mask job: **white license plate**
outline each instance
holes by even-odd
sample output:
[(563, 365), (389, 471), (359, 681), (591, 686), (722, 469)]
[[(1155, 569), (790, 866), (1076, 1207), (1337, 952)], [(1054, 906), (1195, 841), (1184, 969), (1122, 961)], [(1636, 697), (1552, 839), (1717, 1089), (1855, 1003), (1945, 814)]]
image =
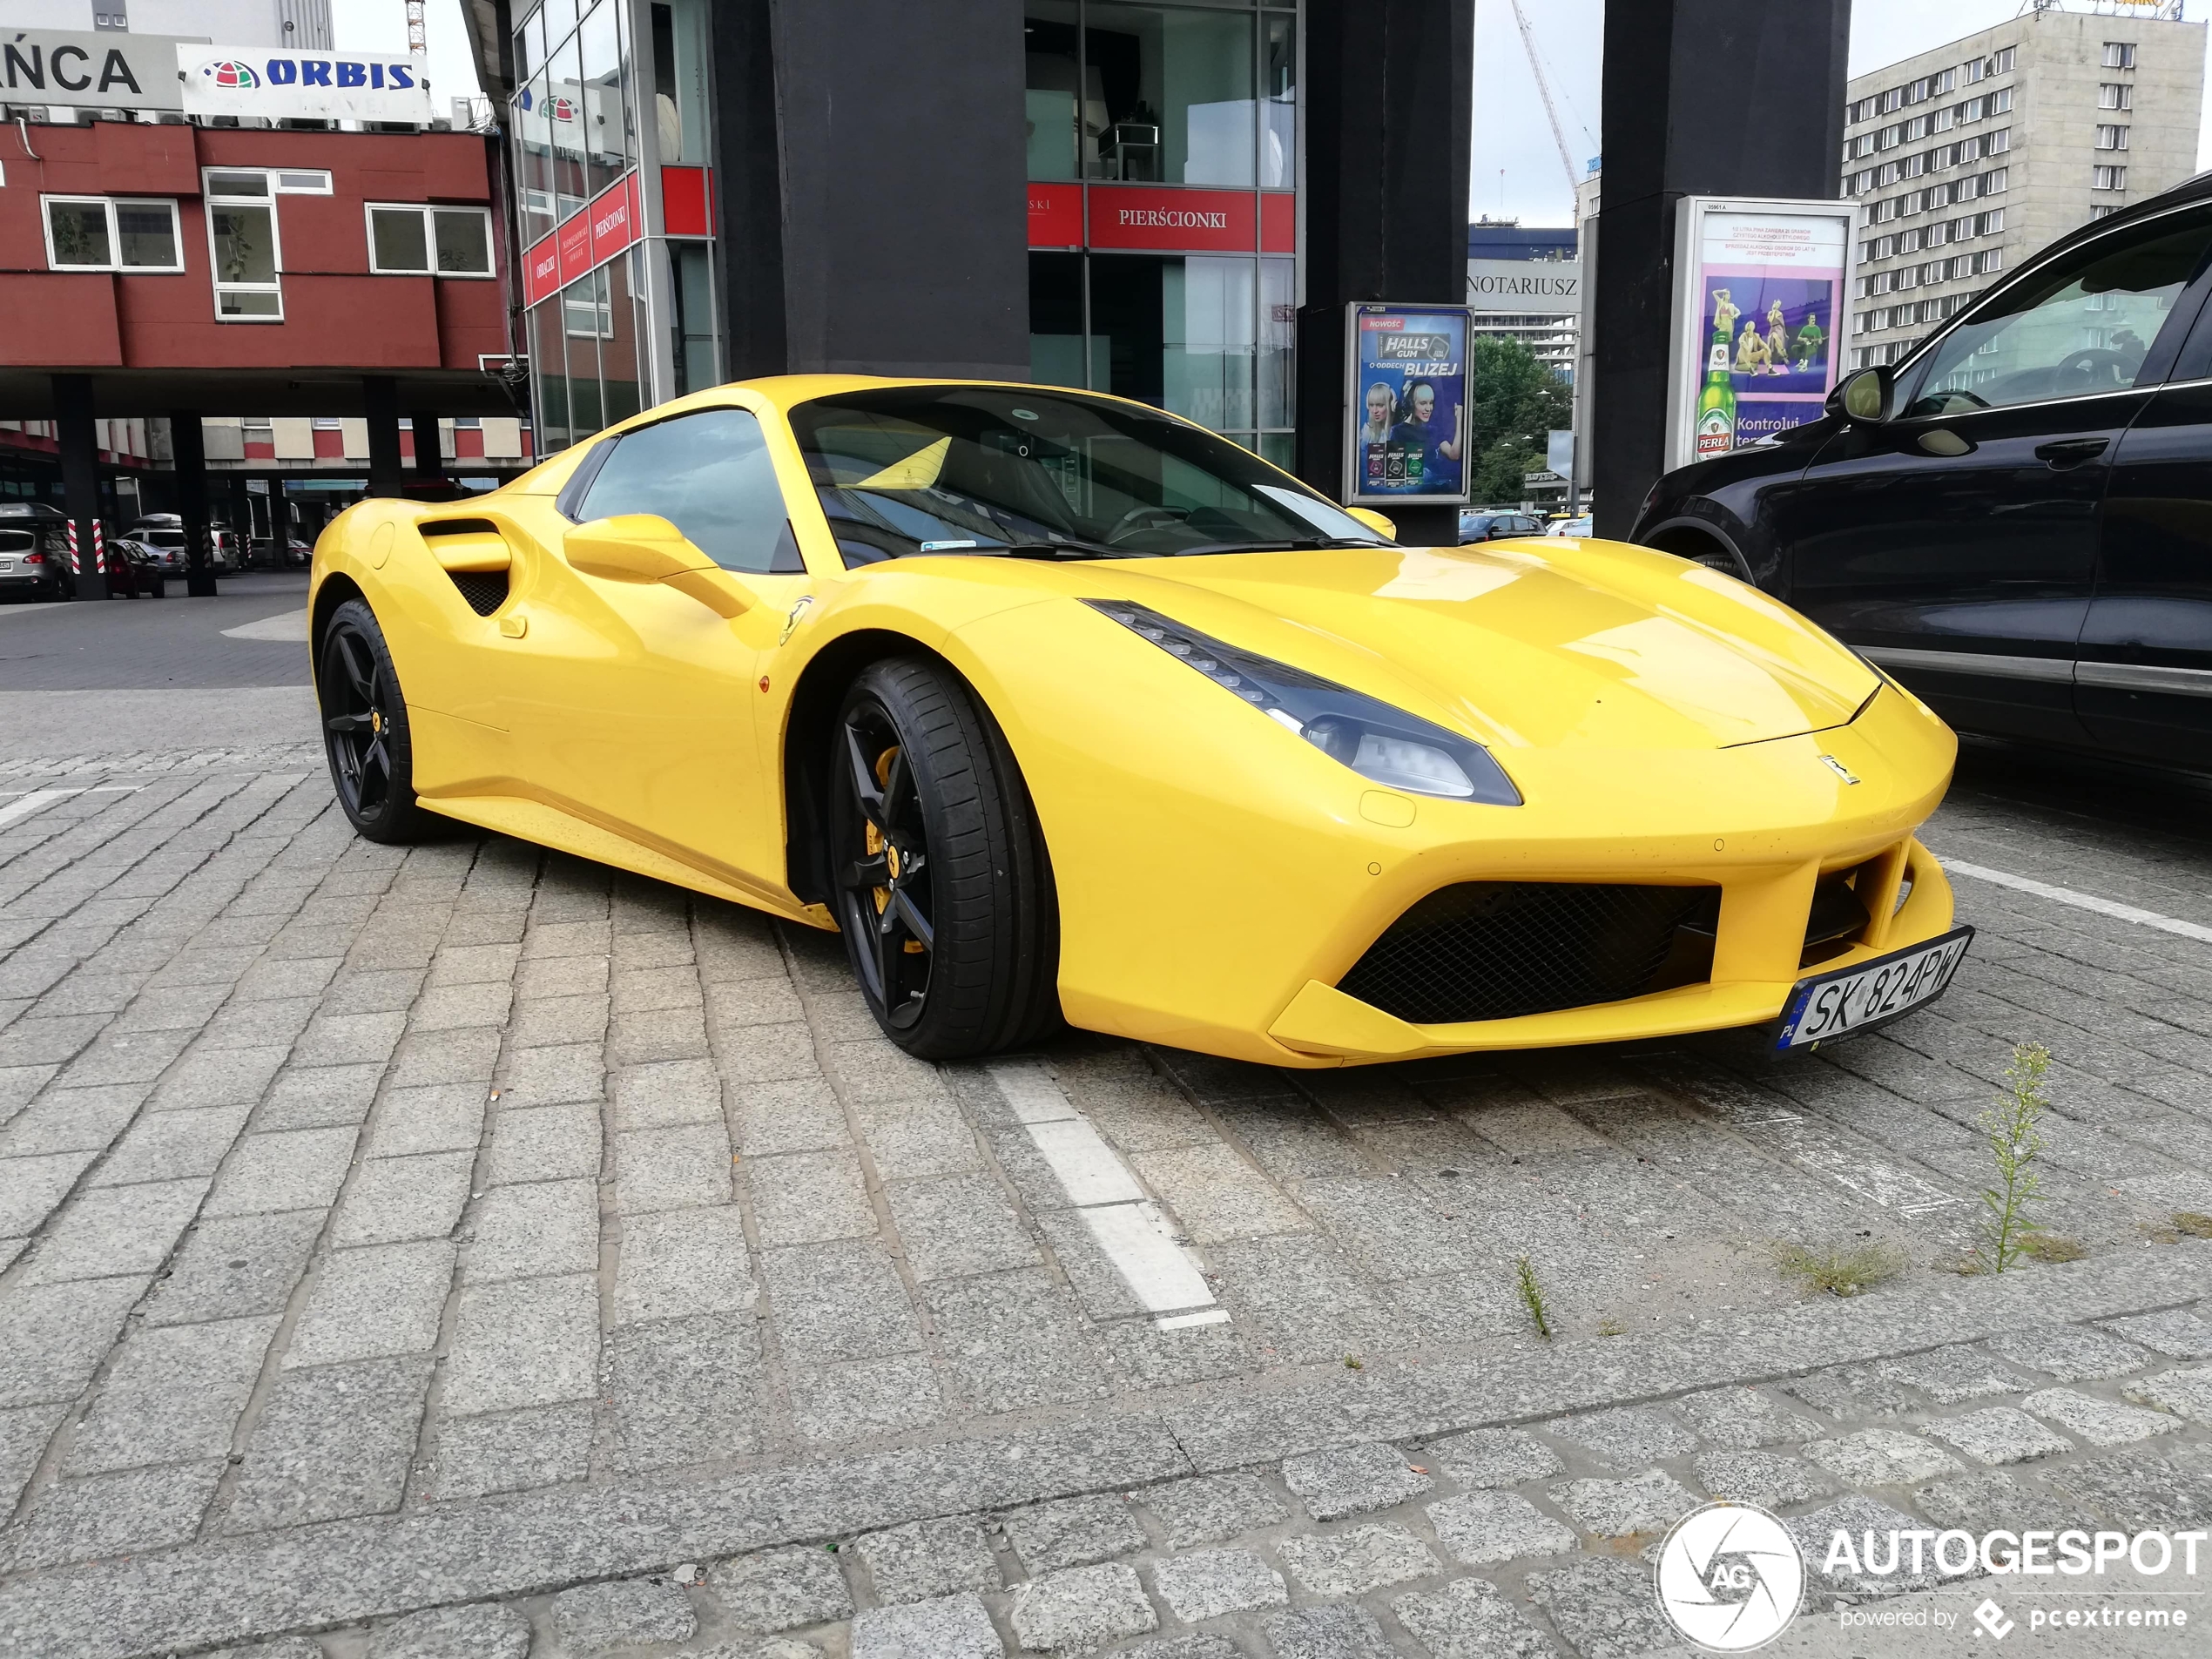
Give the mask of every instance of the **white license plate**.
[(15, 568), (13, 560), (7, 558), (0, 558), (0, 574), (11, 573)]
[(1774, 1048), (1783, 1051), (1871, 1029), (1930, 1002), (1943, 993), (1966, 952), (1974, 929), (1963, 926), (1935, 940), (1829, 974), (1800, 980), (1785, 1006)]

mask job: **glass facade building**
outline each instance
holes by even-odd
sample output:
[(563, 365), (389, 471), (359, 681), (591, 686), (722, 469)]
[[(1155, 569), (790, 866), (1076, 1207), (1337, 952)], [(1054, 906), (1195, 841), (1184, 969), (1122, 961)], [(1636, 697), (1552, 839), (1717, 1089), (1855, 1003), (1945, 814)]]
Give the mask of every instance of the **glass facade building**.
[(1030, 185), (1030, 356), (1034, 379), (1139, 398), (1206, 425), (1288, 467), (1296, 420), (1294, 341), (1299, 294), (1299, 16), (1296, 8), (1230, 3), (1135, 4), (1118, 0), (1028, 0), (1024, 22), (1027, 170)]
[(550, 0), (523, 14), (514, 37), (516, 90), (509, 121), (534, 405), (542, 448), (553, 451), (663, 400), (717, 383), (722, 377), (712, 235), (708, 0)]
[[(1036, 381), (1113, 391), (1188, 416), (1288, 466), (1296, 418), (1293, 343), (1300, 295), (1299, 13), (1294, 6), (1231, 0), (1136, 4), (1119, 0), (1027, 0), (1022, 10), (1030, 372)], [(718, 30), (734, 27), (708, 0), (548, 0), (523, 15), (514, 39), (516, 89), (509, 124), (534, 402), (544, 449), (557, 449), (655, 402), (730, 378), (727, 251), (716, 242), (716, 150), (732, 166), (712, 97)], [(873, 255), (888, 262), (922, 256), (920, 250), (885, 246)]]

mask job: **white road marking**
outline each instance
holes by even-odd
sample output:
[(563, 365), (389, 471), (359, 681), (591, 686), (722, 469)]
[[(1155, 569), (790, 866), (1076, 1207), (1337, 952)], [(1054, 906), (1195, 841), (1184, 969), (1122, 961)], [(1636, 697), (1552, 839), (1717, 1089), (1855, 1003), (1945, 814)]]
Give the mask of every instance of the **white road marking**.
[(1945, 858), (1939, 860), (1947, 872), (2017, 890), (2058, 902), (2207, 943), (2212, 943), (2212, 927), (2106, 899), (1971, 863)]
[(1096, 1241), (1143, 1309), (1156, 1315), (1158, 1329), (1225, 1322), (1229, 1318), (1187, 1252), (1176, 1241), (1167, 1220), (1128, 1167), (1075, 1105), (1049, 1070), (1032, 1062), (991, 1066), (988, 1072)]
[(305, 607), (221, 631), (223, 637), (248, 640), (287, 643), (305, 643), (308, 637), (308, 611)]
[(24, 819), (57, 801), (88, 792), (80, 788), (62, 788), (33, 791), (0, 808), (0, 826), (4, 826)]

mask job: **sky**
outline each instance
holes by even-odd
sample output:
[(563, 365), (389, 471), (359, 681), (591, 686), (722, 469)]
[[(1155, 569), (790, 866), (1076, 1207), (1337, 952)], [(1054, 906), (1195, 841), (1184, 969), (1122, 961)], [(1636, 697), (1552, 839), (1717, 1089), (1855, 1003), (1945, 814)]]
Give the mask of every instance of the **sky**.
[[(1478, 0), (1475, 32), (1474, 141), (1470, 179), (1469, 217), (1504, 215), (1530, 226), (1572, 223), (1572, 195), (1515, 22), (1511, 0)], [(1521, 0), (1575, 173), (1598, 152), (1603, 0)], [(1858, 74), (2012, 18), (2021, 10), (2021, 0), (1853, 0), (1849, 74)], [(2199, 0), (2187, 10), (2191, 22), (2212, 17), (2212, 3)], [(2212, 148), (2201, 134), (2198, 166), (2212, 165)], [(2089, 10), (2083, 0), (2070, 0), (2067, 10)]]
[[(427, 0), (426, 32), (428, 60), (428, 74), (435, 108), (443, 116), (452, 97), (482, 97), (469, 51), (460, 0)], [(331, 0), (334, 47), (365, 51), (401, 52), (408, 51), (405, 0)]]

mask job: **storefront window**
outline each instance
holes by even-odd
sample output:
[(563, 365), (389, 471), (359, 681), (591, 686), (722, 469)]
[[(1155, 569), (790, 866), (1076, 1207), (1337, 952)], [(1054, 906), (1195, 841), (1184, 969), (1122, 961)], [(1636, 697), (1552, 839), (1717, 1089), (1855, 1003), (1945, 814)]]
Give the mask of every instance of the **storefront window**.
[(583, 91), (587, 196), (595, 196), (626, 172), (634, 149), (624, 96), (625, 66), (619, 17), (622, 0), (601, 0), (585, 17), (577, 32)]
[(659, 158), (664, 165), (707, 165), (707, 68), (705, 0), (657, 1), (650, 6), (655, 92), (654, 111)]
[(1295, 366), (1296, 307), (1296, 262), (1287, 258), (1263, 258), (1259, 262), (1258, 344), (1258, 425), (1263, 428), (1290, 428), (1296, 423)]
[(1259, 183), (1262, 188), (1295, 188), (1296, 182), (1297, 27), (1294, 15), (1271, 12), (1263, 17), (1263, 99), (1260, 105)]
[(1079, 86), (1082, 84), (1077, 4), (1072, 0), (1030, 0), (1025, 18), (1028, 178), (1041, 180), (1073, 180), (1079, 177), (1078, 157), (1082, 132), (1099, 132), (1106, 126), (1105, 105), (1096, 70), (1091, 72), (1089, 87), (1081, 98), (1082, 126), (1078, 124)]
[[(1082, 201), (1047, 197), (1050, 212), (1080, 206), (1087, 226), (1099, 210), (1099, 187), (1152, 185), (1207, 190), (1295, 191), (1298, 182), (1298, 13), (1290, 5), (1242, 5), (1232, 0), (1132, 4), (1129, 0), (1027, 0), (1024, 15), (1028, 177), (1033, 181), (1087, 181)], [(1293, 257), (1134, 253), (1099, 246), (1083, 252), (1030, 253), (1031, 372), (1038, 382), (1111, 391), (1179, 412), (1287, 465), (1295, 420), (1296, 260)], [(1285, 198), (1269, 197), (1258, 205), (1267, 248), (1287, 253), (1294, 213)], [(1176, 205), (1163, 192), (1126, 198), (1144, 207)]]
[(514, 115), (522, 239), (526, 246), (551, 231), (557, 221), (551, 123), (548, 106), (549, 80), (542, 71), (533, 76), (517, 96)]
[(534, 382), (536, 436), (543, 446), (540, 454), (550, 454), (567, 447), (571, 442), (567, 383), (567, 365), (563, 324), (563, 307), (556, 301), (540, 305), (529, 312), (531, 367)]
[(604, 424), (613, 424), (638, 413), (644, 406), (640, 389), (645, 380), (639, 361), (640, 329), (633, 297), (643, 290), (637, 277), (642, 266), (642, 248), (634, 247), (596, 273), (606, 301), (606, 335), (602, 342), (601, 364)]
[(588, 195), (584, 152), (585, 103), (579, 41), (574, 36), (554, 51), (550, 71), (547, 110), (554, 159), (555, 214), (557, 222), (582, 206)]
[(1132, 5), (1093, 0), (1085, 8), (1084, 44), (1087, 82), (1094, 71), (1105, 108), (1101, 124), (1086, 111), (1082, 130), (1087, 176), (1097, 179), (1251, 187), (1255, 182), (1254, 19), (1250, 14), (1192, 8)]
[(671, 241), (669, 246), (675, 307), (673, 354), (677, 396), (709, 388), (720, 382), (716, 337), (712, 250), (705, 242)]

